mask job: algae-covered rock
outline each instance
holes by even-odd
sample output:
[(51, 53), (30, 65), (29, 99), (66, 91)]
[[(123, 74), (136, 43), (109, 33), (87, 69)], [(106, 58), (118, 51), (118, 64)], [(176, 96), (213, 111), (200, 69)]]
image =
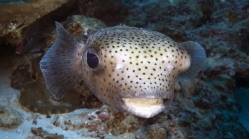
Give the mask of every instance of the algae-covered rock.
[(7, 106), (2, 106), (1, 104), (0, 109), (0, 128), (5, 130), (17, 128), (22, 122), (22, 115), (17, 111)]
[(32, 128), (31, 131), (34, 135), (35, 136), (29, 136), (28, 139), (41, 139), (39, 138), (44, 139), (63, 139), (64, 136), (62, 135), (57, 135), (57, 133), (53, 134), (49, 133), (45, 131), (40, 127), (36, 128)]

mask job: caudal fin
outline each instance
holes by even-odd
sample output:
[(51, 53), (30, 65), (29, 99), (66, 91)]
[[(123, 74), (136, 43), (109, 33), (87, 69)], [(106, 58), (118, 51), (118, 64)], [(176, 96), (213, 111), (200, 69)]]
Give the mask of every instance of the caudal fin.
[(203, 69), (206, 57), (206, 54), (204, 49), (199, 43), (191, 41), (187, 41), (179, 44), (186, 49), (190, 55), (191, 57), (191, 64), (189, 69), (185, 72), (181, 74), (180, 75), (181, 78), (187, 78), (191, 79), (195, 78), (198, 74), (199, 71)]
[(67, 32), (60, 23), (56, 22), (55, 21), (56, 26), (56, 30), (57, 34), (56, 39), (54, 43), (47, 51), (40, 62), (40, 68), (43, 74), (48, 91), (52, 94), (55, 99), (59, 99), (63, 97), (65, 93), (75, 85), (79, 79), (81, 75), (81, 71), (82, 55), (84, 47), (84, 45), (80, 43)]

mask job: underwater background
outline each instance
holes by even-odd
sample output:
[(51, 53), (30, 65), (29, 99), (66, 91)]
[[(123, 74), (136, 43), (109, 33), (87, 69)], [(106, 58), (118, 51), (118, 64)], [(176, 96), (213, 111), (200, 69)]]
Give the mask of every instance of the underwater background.
[[(11, 0), (0, 0), (0, 122), (0, 139), (34, 139), (49, 138), (64, 139), (87, 138), (114, 139), (118, 138), (127, 139), (249, 139), (249, 121), (249, 0), (191, 0), (187, 1), (181, 0)], [(56, 35), (54, 21), (59, 21), (78, 41), (85, 42), (88, 37), (100, 29), (121, 24), (153, 30), (163, 33), (177, 42), (182, 42), (191, 40), (199, 43), (204, 47), (207, 57), (204, 68), (195, 79), (190, 81), (178, 80), (175, 86), (175, 91), (173, 103), (161, 113), (149, 119), (141, 118), (123, 112), (117, 111), (103, 104), (88, 90), (83, 81), (78, 82), (63, 99), (55, 101), (46, 88), (43, 77), (39, 67), (39, 62), (46, 51), (54, 42)]]

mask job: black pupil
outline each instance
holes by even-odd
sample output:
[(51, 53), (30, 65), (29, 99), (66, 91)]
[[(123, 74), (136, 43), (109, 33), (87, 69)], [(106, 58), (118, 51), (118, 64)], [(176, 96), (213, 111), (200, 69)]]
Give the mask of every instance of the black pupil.
[(98, 57), (94, 54), (90, 53), (87, 53), (87, 63), (89, 67), (93, 69), (97, 67), (99, 63), (99, 61)]

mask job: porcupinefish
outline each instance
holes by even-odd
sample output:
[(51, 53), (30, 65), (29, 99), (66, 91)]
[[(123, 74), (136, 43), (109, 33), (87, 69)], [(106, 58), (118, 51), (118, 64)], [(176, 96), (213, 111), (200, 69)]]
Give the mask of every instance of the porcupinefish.
[(44, 77), (46, 86), (55, 99), (59, 99), (63, 97), (66, 92), (76, 84), (79, 79), (83, 79), (86, 85), (96, 96), (102, 102), (116, 109), (127, 112), (140, 117), (149, 118), (156, 115), (164, 110), (172, 101), (174, 94), (174, 86), (179, 73), (181, 77), (193, 79), (202, 68), (206, 57), (205, 51), (201, 45), (196, 42), (190, 41), (181, 43), (177, 43), (167, 36), (161, 33), (153, 31), (148, 31), (144, 29), (121, 25), (102, 29), (91, 35), (87, 40), (85, 44), (79, 42), (74, 38), (64, 29), (62, 25), (56, 22), (56, 28), (57, 36), (55, 42), (47, 51), (40, 62), (40, 67)]

